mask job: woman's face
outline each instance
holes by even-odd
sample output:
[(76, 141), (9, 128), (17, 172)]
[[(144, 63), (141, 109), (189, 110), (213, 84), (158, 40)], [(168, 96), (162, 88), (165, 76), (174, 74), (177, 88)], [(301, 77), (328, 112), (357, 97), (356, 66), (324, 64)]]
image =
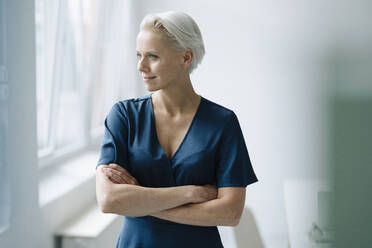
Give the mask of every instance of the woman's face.
[(137, 66), (139, 71), (140, 71), (149, 91), (154, 91), (165, 88), (172, 84), (176, 83), (185, 72), (183, 64), (183, 53), (174, 51), (171, 47), (171, 43), (165, 35), (159, 32), (147, 29), (140, 31), (137, 37), (137, 52), (138, 62)]

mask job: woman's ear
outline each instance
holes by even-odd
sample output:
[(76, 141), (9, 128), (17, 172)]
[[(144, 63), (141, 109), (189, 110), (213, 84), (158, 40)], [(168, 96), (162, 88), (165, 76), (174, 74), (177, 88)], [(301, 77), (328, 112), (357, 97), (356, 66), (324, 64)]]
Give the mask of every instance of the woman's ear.
[(185, 52), (183, 57), (184, 59), (184, 64), (187, 66), (185, 67), (189, 67), (191, 65), (193, 58), (193, 53), (192, 49), (188, 48)]

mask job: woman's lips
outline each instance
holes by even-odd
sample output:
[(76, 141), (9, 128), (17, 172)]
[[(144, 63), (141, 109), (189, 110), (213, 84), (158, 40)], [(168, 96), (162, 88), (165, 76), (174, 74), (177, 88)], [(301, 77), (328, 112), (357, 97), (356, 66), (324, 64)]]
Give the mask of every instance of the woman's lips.
[(149, 81), (157, 77), (154, 76), (152, 77), (143, 77), (144, 82), (145, 81)]

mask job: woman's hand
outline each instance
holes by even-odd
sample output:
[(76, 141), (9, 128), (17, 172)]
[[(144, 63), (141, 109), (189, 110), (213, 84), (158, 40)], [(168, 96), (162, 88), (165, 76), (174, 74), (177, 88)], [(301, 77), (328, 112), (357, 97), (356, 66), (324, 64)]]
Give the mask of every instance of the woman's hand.
[(203, 186), (196, 186), (194, 192), (194, 197), (195, 201), (192, 203), (200, 203), (212, 200), (217, 198), (218, 192), (216, 186), (212, 185), (207, 185)]
[(117, 164), (111, 164), (103, 166), (102, 170), (105, 175), (114, 183), (119, 184), (126, 184), (139, 185), (138, 181), (125, 169), (119, 165)]

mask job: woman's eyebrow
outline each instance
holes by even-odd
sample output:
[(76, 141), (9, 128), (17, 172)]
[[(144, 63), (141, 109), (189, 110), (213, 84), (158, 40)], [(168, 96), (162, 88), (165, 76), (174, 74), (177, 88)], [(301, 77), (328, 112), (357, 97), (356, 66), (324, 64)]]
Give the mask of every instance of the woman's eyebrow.
[[(157, 54), (158, 52), (154, 50), (149, 50), (151, 51), (144, 52), (144, 54), (148, 54), (153, 53)], [(141, 52), (137, 50), (136, 52), (139, 53)]]

